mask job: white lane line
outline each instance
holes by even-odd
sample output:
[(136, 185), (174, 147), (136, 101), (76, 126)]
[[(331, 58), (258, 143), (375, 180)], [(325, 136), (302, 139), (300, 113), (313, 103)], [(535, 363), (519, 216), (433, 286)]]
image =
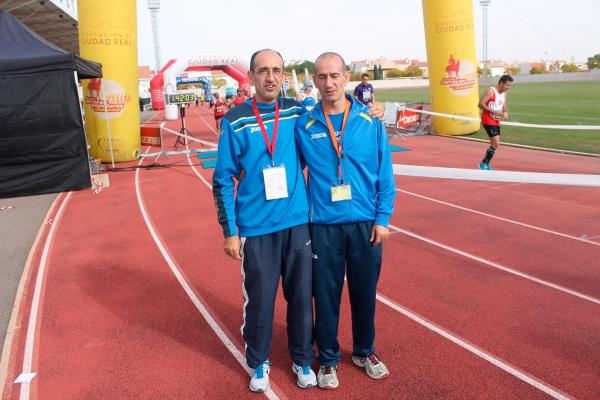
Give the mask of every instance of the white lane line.
[[(198, 178), (202, 180), (205, 185), (207, 185), (212, 191), (212, 186), (199, 172), (193, 164), (191, 160), (191, 156), (189, 153), (186, 158), (189, 164), (193, 171), (198, 177)], [(188, 149), (188, 144), (186, 144), (186, 149)]]
[[(144, 220), (149, 231), (156, 245), (167, 264), (178, 281), (192, 302), (217, 336), (246, 372), (251, 376), (252, 372), (246, 364), (245, 358), (220, 326), (215, 320), (196, 294), (194, 290), (184, 277), (180, 268), (168, 250), (159, 237), (147, 212), (141, 194), (141, 189), (139, 183), (139, 167), (135, 174), (135, 185), (138, 204)], [(270, 390), (264, 393), (266, 397), (272, 400), (278, 400), (279, 398), (271, 388)], [(141, 159), (138, 165), (142, 163), (143, 159)]]
[(471, 254), (433, 240), (390, 224), (389, 227), (406, 235), (444, 249), (475, 261), (520, 277), (539, 284), (562, 292), (582, 299), (600, 305), (600, 300), (591, 296), (582, 293), (553, 283), (524, 273), (483, 258)]
[(570, 398), (569, 396), (552, 387), (548, 384), (537, 378), (522, 371), (506, 362), (483, 350), (445, 329), (427, 320), (423, 317), (398, 304), (392, 300), (379, 293), (376, 296), (377, 300), (426, 328), (436, 333), (473, 354), (485, 360), (508, 373), (556, 399), (566, 400)]
[(48, 210), (39, 228), (33, 243), (30, 249), (20, 278), (15, 297), (10, 319), (6, 330), (6, 334), (0, 360), (0, 394), (4, 393), (5, 386), (11, 382), (7, 379), (8, 374), (9, 362), (11, 357), (13, 345), (17, 345), (16, 338), (19, 328), (17, 325), (21, 310), (24, 305), (24, 294), (30, 278), (32, 269), (34, 268), (33, 261), (35, 255), (40, 246), (43, 237), (51, 220), (59, 206), (61, 199), (61, 195), (56, 196)]
[[(200, 118), (205, 125), (216, 135), (216, 131), (213, 127), (209, 125), (201, 114), (197, 111), (194, 112), (200, 117)], [(216, 146), (218, 144), (213, 143), (213, 145), (215, 145)]]
[(578, 237), (547, 229), (532, 225), (501, 217), (472, 209), (436, 199), (415, 193), (399, 189), (395, 189), (399, 192), (403, 193), (441, 204), (458, 209), (481, 215), (528, 228), (551, 234), (575, 240), (589, 244), (600, 246), (600, 243), (594, 242), (583, 237)]
[[(53, 242), (55, 231), (60, 222), (61, 217), (72, 192), (69, 192), (64, 198), (54, 218), (47, 236), (45, 242), (37, 273), (35, 286), (29, 318), (23, 359), (22, 372), (20, 376), (34, 373), (32, 372), (33, 355), (35, 348), (35, 341), (37, 326), (37, 319), (40, 306), (41, 293), (44, 285), (46, 268), (51, 245)], [(21, 382), (20, 395), (19, 400), (27, 400), (30, 396), (30, 380)]]

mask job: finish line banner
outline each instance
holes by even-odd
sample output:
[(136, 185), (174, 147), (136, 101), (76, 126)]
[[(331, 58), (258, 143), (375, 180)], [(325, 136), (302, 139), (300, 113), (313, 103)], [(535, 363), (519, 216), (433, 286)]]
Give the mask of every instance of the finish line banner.
[(489, 171), (470, 169), (449, 168), (409, 165), (393, 164), (394, 175), (447, 179), (489, 181), (512, 183), (545, 184), (600, 187), (600, 175), (580, 174), (542, 173), (532, 172), (510, 171), (499, 171), (497, 170)]

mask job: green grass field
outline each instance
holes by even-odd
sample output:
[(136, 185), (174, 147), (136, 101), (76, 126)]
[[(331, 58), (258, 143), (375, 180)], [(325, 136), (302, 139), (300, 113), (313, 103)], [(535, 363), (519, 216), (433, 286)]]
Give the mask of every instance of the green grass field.
[[(507, 102), (511, 121), (538, 124), (565, 125), (600, 125), (600, 81), (572, 82), (526, 83), (520, 84), (517, 80), (508, 93)], [(502, 128), (502, 141), (508, 142), (564, 150), (578, 151), (600, 155), (600, 131), (562, 130), (512, 127), (506, 126)], [(378, 90), (375, 95), (377, 101), (429, 101), (429, 88), (416, 89)], [(487, 134), (481, 128), (480, 131), (468, 137), (488, 139)], [(481, 93), (488, 87), (480, 87)]]

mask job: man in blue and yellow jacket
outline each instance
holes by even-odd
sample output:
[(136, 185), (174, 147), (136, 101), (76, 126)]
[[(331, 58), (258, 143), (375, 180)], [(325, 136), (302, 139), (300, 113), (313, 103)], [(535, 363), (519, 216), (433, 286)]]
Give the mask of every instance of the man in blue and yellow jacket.
[(389, 376), (389, 371), (375, 353), (374, 341), (375, 335), (374, 319), (377, 283), (381, 267), (382, 249), (381, 242), (389, 236), (388, 223), (392, 213), (395, 189), (390, 150), (387, 134), (382, 122), (369, 116), (368, 107), (343, 92), (348, 78), (343, 58), (335, 53), (324, 53), (315, 60), (314, 81), (323, 99), (311, 112), (299, 117), (295, 132), (301, 158), (308, 169), (309, 218), (313, 256), (313, 294), (315, 301), (315, 337), (319, 353), (320, 368), (317, 378), (320, 387), (328, 389), (336, 388), (339, 384), (336, 372), (340, 358), (339, 345), (337, 338), (341, 296), (345, 275), (347, 277), (351, 306), (353, 329), (353, 363), (365, 369), (370, 378), (379, 379)]

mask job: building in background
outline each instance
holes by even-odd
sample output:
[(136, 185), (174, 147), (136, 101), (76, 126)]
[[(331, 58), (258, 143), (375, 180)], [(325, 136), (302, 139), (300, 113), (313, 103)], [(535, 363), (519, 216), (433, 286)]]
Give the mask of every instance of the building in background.
[(140, 98), (145, 99), (150, 99), (150, 82), (154, 75), (152, 71), (149, 66), (138, 66), (139, 95)]
[(382, 69), (384, 80), (388, 71), (396, 69), (396, 65), (395, 61), (389, 58), (384, 57), (380, 57), (373, 60), (371, 60), (367, 68), (367, 72), (373, 74), (376, 65)]
[(350, 66), (350, 71), (354, 73), (361, 73), (366, 72), (368, 67), (369, 67), (369, 61), (367, 60), (360, 60), (358, 61), (351, 61)]

